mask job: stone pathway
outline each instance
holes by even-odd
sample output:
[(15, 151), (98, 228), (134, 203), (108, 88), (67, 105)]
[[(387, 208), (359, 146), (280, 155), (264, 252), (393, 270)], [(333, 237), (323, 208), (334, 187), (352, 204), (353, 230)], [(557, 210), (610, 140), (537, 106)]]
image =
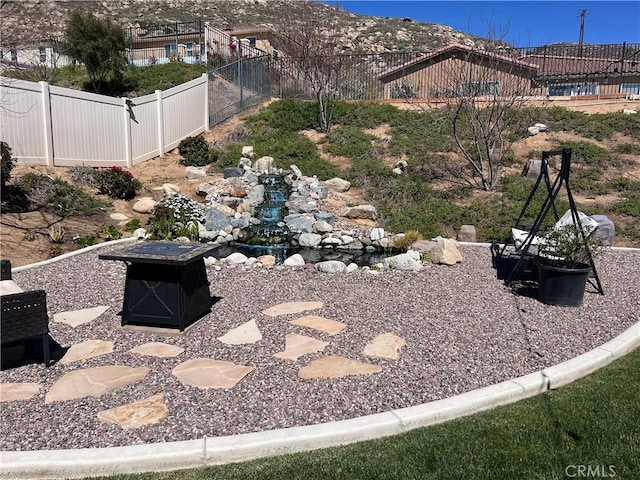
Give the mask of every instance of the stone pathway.
[[(144, 380), (151, 369), (144, 367), (135, 368), (124, 365), (109, 365), (100, 367), (78, 369), (65, 374), (45, 394), (45, 404), (89, 396), (98, 397), (112, 390)], [(241, 365), (210, 358), (187, 359), (171, 370), (171, 374), (185, 384), (202, 389), (232, 389), (241, 381), (250, 381), (250, 373), (261, 366)], [(103, 422), (116, 424), (126, 430), (158, 422), (171, 414), (165, 402), (164, 391), (152, 396), (99, 412), (98, 419)], [(355, 375), (371, 375), (382, 371), (382, 366), (339, 356), (330, 355), (312, 360), (298, 370), (297, 377), (302, 381), (317, 378), (338, 378)], [(331, 343), (314, 337), (291, 332), (283, 340), (285, 350), (273, 353), (273, 357), (285, 361), (296, 361), (303, 356), (323, 352)], [(364, 357), (398, 360), (400, 351), (406, 341), (390, 331), (371, 338), (360, 355)], [(91, 339), (71, 346), (59, 362), (65, 365), (100, 356), (107, 356), (115, 350), (113, 342), (100, 339)], [(290, 325), (333, 337), (337, 336), (348, 327), (345, 323), (311, 314), (307, 314), (289, 321)], [(230, 346), (255, 344), (263, 340), (257, 321), (253, 319), (217, 337), (219, 341)], [(26, 401), (34, 397), (41, 391), (41, 385), (34, 383), (0, 383), (0, 402)], [(162, 358), (177, 357), (185, 353), (185, 349), (168, 343), (158, 342), (147, 342), (129, 350), (130, 355), (150, 356)], [(110, 307), (99, 306), (92, 308), (55, 314), (54, 321), (65, 323), (73, 328), (94, 321)], [(286, 315), (301, 314), (322, 308), (324, 302), (316, 301), (280, 303), (261, 312), (266, 316), (273, 318)]]

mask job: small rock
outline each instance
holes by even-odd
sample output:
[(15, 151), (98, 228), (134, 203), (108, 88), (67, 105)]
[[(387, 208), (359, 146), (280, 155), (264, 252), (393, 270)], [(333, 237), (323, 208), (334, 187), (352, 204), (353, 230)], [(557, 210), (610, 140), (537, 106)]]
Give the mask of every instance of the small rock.
[(305, 261), (301, 254), (294, 254), (284, 260), (283, 265), (292, 267), (303, 266), (305, 265)]
[(206, 177), (206, 167), (201, 167), (190, 166), (186, 167), (185, 172), (186, 178), (191, 179), (197, 179)]
[(373, 241), (378, 241), (384, 238), (385, 236), (385, 230), (382, 228), (373, 228), (370, 233), (370, 234), (369, 238)]
[(156, 202), (153, 198), (149, 197), (141, 197), (133, 206), (132, 208), (135, 212), (140, 213), (146, 213), (144, 214), (152, 213), (155, 207)]
[(314, 268), (318, 271), (325, 273), (347, 272), (347, 265), (341, 261), (333, 260), (329, 261), (319, 262), (315, 264)]
[(180, 192), (180, 187), (177, 185), (169, 183), (164, 183), (162, 187), (162, 189), (165, 195), (174, 195)]

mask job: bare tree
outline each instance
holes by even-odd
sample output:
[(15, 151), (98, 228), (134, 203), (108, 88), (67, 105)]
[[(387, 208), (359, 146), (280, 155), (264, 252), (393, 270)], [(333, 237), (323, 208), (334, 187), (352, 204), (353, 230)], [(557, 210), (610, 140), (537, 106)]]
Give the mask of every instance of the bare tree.
[(531, 123), (531, 109), (523, 109), (530, 100), (536, 67), (519, 60), (513, 51), (501, 50), (488, 51), (454, 44), (426, 56), (421, 60), (425, 66), (420, 77), (414, 75), (404, 81), (419, 84), (419, 92), (408, 99), (428, 112), (431, 120), (440, 122), (447, 127), (452, 134), (459, 151), (470, 168), (457, 170), (457, 174), (467, 183), (487, 191), (493, 189), (499, 181), (503, 163), (513, 141), (526, 132)]
[(280, 61), (289, 69), (289, 75), (302, 79), (317, 103), (319, 129), (327, 134), (331, 129), (334, 110), (339, 96), (340, 80), (346, 66), (345, 58), (339, 55), (342, 36), (332, 16), (338, 6), (334, 3), (331, 7), (319, 2), (310, 2), (306, 0), (290, 10), (291, 14), (282, 18), (275, 29), (278, 37)]

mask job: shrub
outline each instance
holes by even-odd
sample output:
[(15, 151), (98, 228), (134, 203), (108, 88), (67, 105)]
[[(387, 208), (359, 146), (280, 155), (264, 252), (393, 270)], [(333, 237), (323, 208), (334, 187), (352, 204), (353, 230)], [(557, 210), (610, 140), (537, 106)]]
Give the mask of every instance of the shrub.
[(415, 242), (423, 239), (422, 235), (419, 231), (413, 230), (408, 230), (401, 236), (396, 237), (393, 242), (394, 246), (399, 249), (406, 250)]
[(197, 136), (195, 137), (187, 137), (180, 142), (178, 148), (179, 152), (182, 157), (181, 163), (187, 166), (205, 166), (210, 163), (209, 152), (209, 146), (202, 136)]
[(116, 166), (106, 169), (93, 169), (92, 174), (93, 180), (100, 193), (106, 194), (111, 198), (129, 200), (135, 197), (136, 192), (143, 186), (138, 180), (134, 178), (131, 172), (125, 170), (118, 166)]
[(614, 147), (613, 151), (620, 154), (640, 155), (640, 144), (636, 143), (620, 143)]
[(82, 248), (97, 244), (98, 244), (98, 238), (94, 235), (87, 235), (81, 237), (74, 241)]
[(375, 136), (363, 133), (360, 129), (349, 126), (341, 127), (336, 125), (327, 137), (326, 151), (334, 155), (344, 156), (354, 159), (361, 157), (368, 153), (372, 148), (372, 142)]
[(154, 214), (147, 220), (148, 229), (152, 239), (168, 240), (180, 236), (186, 236), (195, 241), (198, 235), (197, 225), (194, 232), (193, 225), (197, 222), (204, 223), (204, 209), (202, 205), (188, 196), (181, 194), (176, 194), (163, 197), (156, 205), (154, 209)]
[(124, 227), (125, 231), (129, 232), (133, 232), (138, 229), (142, 227), (142, 225), (139, 219), (132, 219), (124, 225)]
[(93, 215), (106, 204), (78, 187), (72, 185), (61, 179), (33, 173), (29, 173), (20, 177), (17, 182), (19, 187), (24, 191), (29, 203), (29, 209), (43, 209), (62, 217), (67, 217), (77, 215)]
[(121, 232), (120, 232), (116, 226), (112, 225), (108, 225), (103, 228), (102, 233), (106, 241), (120, 239), (122, 236)]
[(12, 156), (12, 150), (6, 142), (2, 141), (0, 144), (1, 153), (0, 172), (0, 186), (3, 190), (10, 178), (11, 171), (12, 171), (15, 165), (16, 160)]

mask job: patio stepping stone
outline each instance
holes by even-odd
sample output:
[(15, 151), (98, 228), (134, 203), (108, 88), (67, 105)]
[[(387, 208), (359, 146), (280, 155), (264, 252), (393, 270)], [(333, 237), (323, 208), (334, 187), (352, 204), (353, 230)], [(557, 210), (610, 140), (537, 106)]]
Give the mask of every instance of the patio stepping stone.
[(363, 351), (363, 356), (383, 358), (394, 360), (399, 360), (398, 350), (407, 344), (405, 340), (393, 333), (384, 333), (376, 336), (368, 342)]
[(230, 345), (252, 344), (262, 340), (262, 335), (254, 319), (236, 328), (229, 331), (218, 339), (223, 343)]
[(311, 353), (322, 351), (329, 343), (314, 338), (301, 335), (294, 333), (285, 335), (285, 351), (274, 354), (273, 357), (295, 361), (301, 356)]
[(28, 400), (32, 398), (39, 393), (40, 387), (39, 383), (26, 383), (0, 383), (0, 403), (5, 402)]
[(382, 371), (382, 367), (357, 361), (342, 357), (334, 356), (330, 356), (312, 361), (306, 366), (299, 369), (298, 374), (298, 378), (304, 379), (321, 378), (337, 378), (356, 375), (368, 375)]
[(323, 307), (323, 302), (313, 301), (309, 301), (307, 302), (288, 302), (279, 304), (262, 311), (263, 314), (273, 317), (282, 315), (302, 313), (306, 311), (318, 309)]
[(83, 369), (70, 372), (66, 374), (56, 382), (45, 396), (45, 404), (89, 396), (98, 397), (105, 393), (125, 385), (134, 383), (144, 378), (149, 373), (150, 369), (146, 367), (141, 367), (135, 368), (116, 365)]
[(288, 323), (295, 325), (308, 327), (317, 330), (333, 335), (341, 332), (346, 326), (344, 323), (319, 316), (313, 315), (307, 315), (291, 321)]
[(73, 311), (62, 312), (53, 315), (53, 321), (67, 324), (74, 328), (78, 326), (92, 321), (101, 315), (111, 307), (107, 306), (99, 306), (95, 307)]
[(113, 352), (113, 342), (101, 340), (88, 340), (77, 344), (72, 345), (61, 359), (59, 363), (63, 364), (67, 364), (78, 361), (95, 357)]
[(185, 349), (174, 345), (167, 344), (160, 342), (149, 342), (129, 350), (129, 353), (141, 355), (145, 355), (163, 358), (172, 357), (176, 357), (185, 351)]
[(206, 389), (210, 388), (227, 389), (231, 389), (241, 380), (254, 369), (254, 367), (239, 365), (230, 362), (214, 360), (209, 358), (195, 358), (184, 362), (173, 369), (171, 373), (184, 383), (188, 385)]
[(117, 424), (124, 429), (132, 429), (157, 423), (160, 420), (167, 417), (169, 412), (164, 400), (164, 393), (160, 393), (150, 397), (134, 402), (103, 411), (98, 412), (97, 417), (101, 422)]

